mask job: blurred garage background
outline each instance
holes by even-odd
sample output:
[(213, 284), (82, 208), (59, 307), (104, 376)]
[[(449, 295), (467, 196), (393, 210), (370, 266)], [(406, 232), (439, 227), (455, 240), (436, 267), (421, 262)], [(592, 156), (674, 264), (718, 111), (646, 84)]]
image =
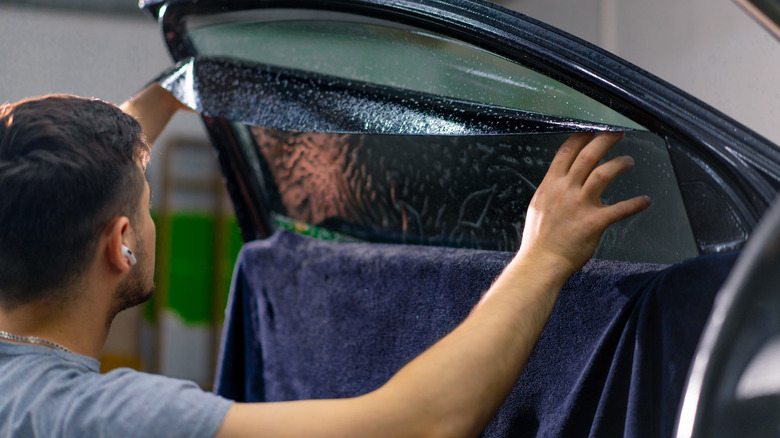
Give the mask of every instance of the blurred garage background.
[[(147, 175), (154, 194), (153, 210), (158, 226), (157, 299), (140, 309), (127, 310), (116, 319), (102, 358), (104, 369), (125, 366), (193, 380), (209, 389), (233, 262), (241, 244), (227, 196), (198, 117), (192, 114), (178, 114), (156, 145)], [(780, 44), (729, 0), (505, 0), (501, 4), (558, 27), (613, 52), (704, 100), (780, 145)], [(0, 103), (48, 93), (69, 93), (121, 103), (171, 64), (156, 23), (139, 11), (132, 0), (0, 0)]]

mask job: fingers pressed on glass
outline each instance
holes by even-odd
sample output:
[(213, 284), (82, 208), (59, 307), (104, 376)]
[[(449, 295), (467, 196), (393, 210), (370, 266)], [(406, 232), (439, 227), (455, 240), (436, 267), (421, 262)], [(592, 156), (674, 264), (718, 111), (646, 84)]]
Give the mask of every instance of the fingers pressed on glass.
[(595, 168), (590, 174), (583, 185), (583, 189), (597, 198), (600, 197), (606, 188), (616, 177), (634, 166), (634, 160), (629, 156), (620, 156), (613, 159)]
[(572, 164), (569, 173), (574, 183), (583, 185), (606, 153), (624, 137), (624, 133), (621, 132), (617, 133), (607, 132), (599, 135), (594, 138), (581, 150)]
[(639, 196), (616, 203), (605, 208), (605, 210), (608, 216), (609, 223), (614, 223), (629, 217), (646, 209), (651, 205), (651, 199), (647, 196)]
[(582, 132), (573, 134), (564, 142), (558, 150), (551, 164), (548, 172), (554, 174), (567, 174), (582, 149), (595, 137), (595, 133), (591, 132)]

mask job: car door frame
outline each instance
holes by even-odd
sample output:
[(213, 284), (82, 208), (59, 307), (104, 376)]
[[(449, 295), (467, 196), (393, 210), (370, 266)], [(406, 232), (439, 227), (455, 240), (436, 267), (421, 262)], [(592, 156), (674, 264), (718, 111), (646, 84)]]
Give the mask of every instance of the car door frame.
[[(158, 18), (170, 52), (176, 62), (198, 55), (186, 32), (185, 18), (189, 16), (260, 8), (308, 9), (335, 11), (395, 22), (457, 39), (528, 67), (563, 83), (628, 117), (664, 139), (672, 159), (678, 185), (704, 176), (717, 182), (717, 196), (727, 201), (749, 234), (774, 198), (780, 183), (780, 152), (774, 144), (710, 106), (647, 72), (589, 43), (529, 17), (494, 4), (478, 0), (429, 0), (403, 1), (367, 0), (226, 0), (171, 0), (167, 1), (145, 0), (141, 6)], [(228, 121), (203, 117), (216, 146), (245, 240), (268, 236), (273, 231), (266, 207), (258, 200), (259, 190), (239, 146), (230, 134), (231, 125)], [(699, 252), (706, 253), (735, 249), (735, 245), (700, 245)]]

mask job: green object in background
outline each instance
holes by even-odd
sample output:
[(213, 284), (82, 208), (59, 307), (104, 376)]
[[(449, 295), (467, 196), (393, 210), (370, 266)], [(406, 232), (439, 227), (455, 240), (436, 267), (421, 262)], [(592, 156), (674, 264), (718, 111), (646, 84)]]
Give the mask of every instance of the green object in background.
[[(179, 315), (187, 324), (211, 324), (213, 314), (222, 314), (225, 306), (235, 261), (243, 243), (234, 217), (225, 218), (223, 225), (224, 247), (218, 251), (214, 248), (216, 233), (216, 221), (213, 216), (201, 213), (180, 212), (169, 215), (167, 227), (163, 227), (158, 214), (153, 215), (158, 231), (155, 280), (158, 285), (163, 284), (167, 286), (165, 307)], [(153, 299), (144, 306), (144, 317), (149, 321), (155, 321), (155, 305)], [(211, 296), (216, 284), (218, 296), (217, 301)], [(212, 307), (216, 301), (221, 307), (217, 313)], [(160, 230), (168, 229), (169, 236), (160, 235)], [(214, 278), (215, 274), (219, 276), (215, 284)], [(221, 254), (221, 260), (213, 260)], [(160, 281), (164, 275), (165, 281)]]
[(170, 233), (169, 274), (167, 301), (167, 307), (177, 313), (186, 323), (195, 324), (208, 324), (211, 319), (211, 310), (212, 302), (211, 293), (213, 285), (214, 263), (212, 258), (215, 253), (214, 242), (214, 222), (210, 217), (195, 214), (189, 215), (176, 214), (171, 217)]

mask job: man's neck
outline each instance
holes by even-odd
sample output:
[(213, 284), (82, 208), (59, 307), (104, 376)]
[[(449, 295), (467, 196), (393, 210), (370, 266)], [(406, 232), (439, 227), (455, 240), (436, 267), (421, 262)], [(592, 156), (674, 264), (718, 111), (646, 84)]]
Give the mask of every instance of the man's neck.
[(98, 357), (107, 337), (108, 329), (105, 315), (101, 316), (94, 309), (90, 312), (89, 308), (94, 306), (80, 305), (83, 300), (78, 300), (71, 305), (66, 306), (61, 303), (57, 303), (43, 300), (17, 307), (11, 310), (0, 307), (0, 330), (4, 331), (13, 335), (25, 337), (30, 336), (54, 343), (62, 346), (73, 352), (94, 358)]

